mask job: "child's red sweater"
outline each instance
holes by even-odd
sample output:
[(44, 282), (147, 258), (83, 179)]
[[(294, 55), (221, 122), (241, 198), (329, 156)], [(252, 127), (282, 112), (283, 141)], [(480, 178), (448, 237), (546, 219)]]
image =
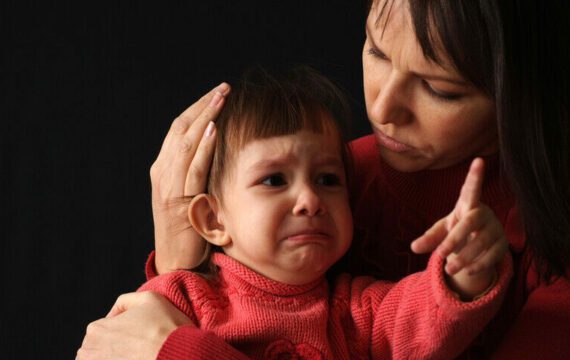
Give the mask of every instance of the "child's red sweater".
[[(512, 274), (512, 264), (508, 256), (499, 267), (499, 280), (490, 292), (478, 300), (467, 303), (461, 302), (447, 289), (443, 273), (443, 259), (434, 254), (426, 271), (411, 275), (395, 284), (366, 277), (353, 278), (347, 274), (338, 275), (330, 284), (324, 277), (300, 286), (289, 285), (274, 281), (260, 275), (233, 259), (221, 253), (214, 253), (213, 261), (220, 271), (212, 281), (188, 271), (179, 271), (156, 277), (141, 287), (140, 291), (155, 291), (163, 295), (182, 311), (202, 330), (211, 331), (236, 349), (235, 353), (229, 352), (213, 357), (213, 349), (200, 348), (199, 353), (194, 352), (191, 333), (187, 334), (183, 343), (177, 343), (170, 337), (171, 344), (162, 348), (158, 358), (194, 358), (207, 357), (219, 359), (245, 355), (255, 359), (385, 359), (453, 359), (478, 334), (499, 308)], [(182, 353), (173, 352), (178, 348)]]

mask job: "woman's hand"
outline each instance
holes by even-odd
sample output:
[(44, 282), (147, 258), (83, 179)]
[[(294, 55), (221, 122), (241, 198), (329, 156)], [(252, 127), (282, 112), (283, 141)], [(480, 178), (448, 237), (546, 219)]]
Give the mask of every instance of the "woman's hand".
[(155, 260), (156, 270), (160, 274), (180, 269), (189, 269), (199, 264), (205, 252), (206, 242), (191, 228), (187, 213), (188, 203), (182, 200), (184, 196), (189, 196), (205, 192), (207, 177), (215, 146), (215, 127), (213, 122), (223, 106), (225, 97), (230, 91), (229, 84), (222, 83), (187, 109), (174, 120), (162, 146), (160, 153), (150, 170), (152, 189), (152, 203), (155, 233)]
[(140, 292), (121, 295), (117, 300), (107, 317), (93, 322), (88, 325), (82, 345), (77, 354), (77, 359), (156, 359), (162, 345), (173, 330), (183, 325), (193, 325), (190, 320), (167, 300), (159, 294), (151, 292)]
[(450, 214), (437, 222), (423, 235), (414, 241), (411, 245), (412, 250), (417, 253), (423, 253), (435, 251), (447, 260), (445, 271), (450, 277), (452, 287), (458, 287), (459, 292), (466, 296), (480, 294), (489, 286), (496, 272), (495, 265), (503, 259), (508, 247), (508, 243), (505, 237), (503, 227), (491, 209), (480, 202), (484, 172), (484, 161), (478, 157), (472, 163), (455, 207)]

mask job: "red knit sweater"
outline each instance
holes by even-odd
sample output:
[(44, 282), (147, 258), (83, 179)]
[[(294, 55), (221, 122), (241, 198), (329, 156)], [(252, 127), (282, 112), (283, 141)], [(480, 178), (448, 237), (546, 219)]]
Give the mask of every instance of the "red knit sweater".
[[(428, 257), (411, 253), (410, 243), (453, 209), (472, 159), (447, 169), (404, 173), (396, 171), (382, 162), (374, 136), (368, 136), (351, 142), (355, 164), (351, 195), (353, 203), (355, 226), (360, 234), (355, 236), (356, 243), (345, 259), (345, 265), (353, 275), (364, 274), (396, 280), (407, 274), (424, 269)], [(561, 278), (551, 285), (539, 284), (530, 251), (525, 247), (524, 230), (515, 207), (515, 200), (501, 171), (498, 154), (485, 158), (486, 170), (481, 201), (493, 210), (504, 228), (514, 262), (514, 278), (504, 303), (498, 314), (477, 339), (460, 358), (465, 359), (487, 359), (491, 357), (499, 359), (566, 359), (570, 353), (570, 301), (570, 281)]]
[[(468, 169), (470, 161), (445, 169), (407, 173), (398, 172), (381, 161), (374, 136), (367, 136), (352, 142), (355, 173), (350, 177), (351, 197), (355, 221), (356, 235), (350, 251), (337, 267), (354, 275), (374, 275), (380, 278), (396, 280), (425, 268), (428, 257), (415, 255), (410, 251), (409, 244), (453, 208)], [(514, 199), (500, 170), (498, 155), (486, 158), (486, 170), (481, 201), (492, 208), (504, 227), (514, 261), (514, 277), (503, 306), (496, 317), (462, 357), (468, 359), (489, 358), (492, 354), (499, 359), (522, 358), (561, 359), (570, 354), (570, 301), (570, 283), (562, 278), (550, 285), (540, 284), (532, 263), (532, 256), (524, 245), (524, 234), (514, 206)], [(170, 336), (163, 346), (163, 353), (179, 354), (172, 359), (184, 359), (186, 354), (200, 354), (200, 349), (216, 349), (217, 353), (209, 353), (212, 359), (234, 350), (210, 332), (205, 332), (187, 327), (181, 327)], [(152, 254), (146, 268), (148, 279), (156, 276)]]
[[(499, 268), (499, 279), (496, 286), (486, 295), (474, 302), (464, 303), (456, 299), (446, 286), (443, 274), (443, 259), (434, 254), (426, 271), (411, 275), (395, 284), (366, 277), (351, 278), (348, 274), (340, 275), (329, 284), (325, 277), (301, 286), (288, 285), (265, 278), (224, 254), (215, 253), (212, 260), (219, 268), (219, 274), (212, 281), (188, 271), (178, 271), (153, 278), (139, 289), (156, 291), (167, 298), (203, 330), (212, 331), (242, 354), (258, 359), (302, 358), (307, 359), (453, 359), (471, 341), (498, 310), (512, 274), (512, 264), (508, 256)], [(158, 358), (181, 358), (164, 347)], [(223, 358), (232, 357), (232, 353), (226, 353)]]

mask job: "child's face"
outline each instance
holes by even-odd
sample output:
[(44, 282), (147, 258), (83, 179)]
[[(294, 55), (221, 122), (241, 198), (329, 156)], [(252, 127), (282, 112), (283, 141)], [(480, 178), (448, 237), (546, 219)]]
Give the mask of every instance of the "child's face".
[(233, 163), (231, 172), (224, 180), (222, 186), (223, 198), (218, 218), (231, 239), (230, 244), (224, 247), (225, 253), (266, 277), (289, 284), (305, 284), (319, 277), (347, 251), (352, 238), (352, 221), (340, 144), (336, 136), (302, 131), (295, 134), (252, 141), (239, 151)]

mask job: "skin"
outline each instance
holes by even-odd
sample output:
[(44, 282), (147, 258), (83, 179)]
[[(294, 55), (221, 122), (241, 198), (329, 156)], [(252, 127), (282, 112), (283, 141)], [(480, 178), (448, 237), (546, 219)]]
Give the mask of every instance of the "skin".
[(222, 183), (222, 201), (206, 195), (194, 199), (189, 210), (191, 221), (194, 227), (206, 239), (216, 245), (221, 246), (226, 254), (259, 273), (271, 279), (289, 284), (299, 285), (308, 283), (319, 278), (347, 251), (352, 239), (352, 217), (348, 199), (344, 168), (338, 136), (301, 131), (295, 134), (254, 140), (238, 151), (232, 161), (232, 166), (224, 176)]
[(366, 39), (363, 50), (364, 91), (368, 118), (378, 139), (381, 156), (393, 168), (405, 172), (445, 168), (474, 157), (492, 154), (498, 151), (498, 141), (493, 101), (465, 80), (449, 63), (443, 55), (444, 64), (441, 66), (425, 59), (415, 36), (405, 1), (395, 1), (387, 25), (383, 28), (384, 18), (378, 20), (378, 7), (372, 8), (366, 23)]

